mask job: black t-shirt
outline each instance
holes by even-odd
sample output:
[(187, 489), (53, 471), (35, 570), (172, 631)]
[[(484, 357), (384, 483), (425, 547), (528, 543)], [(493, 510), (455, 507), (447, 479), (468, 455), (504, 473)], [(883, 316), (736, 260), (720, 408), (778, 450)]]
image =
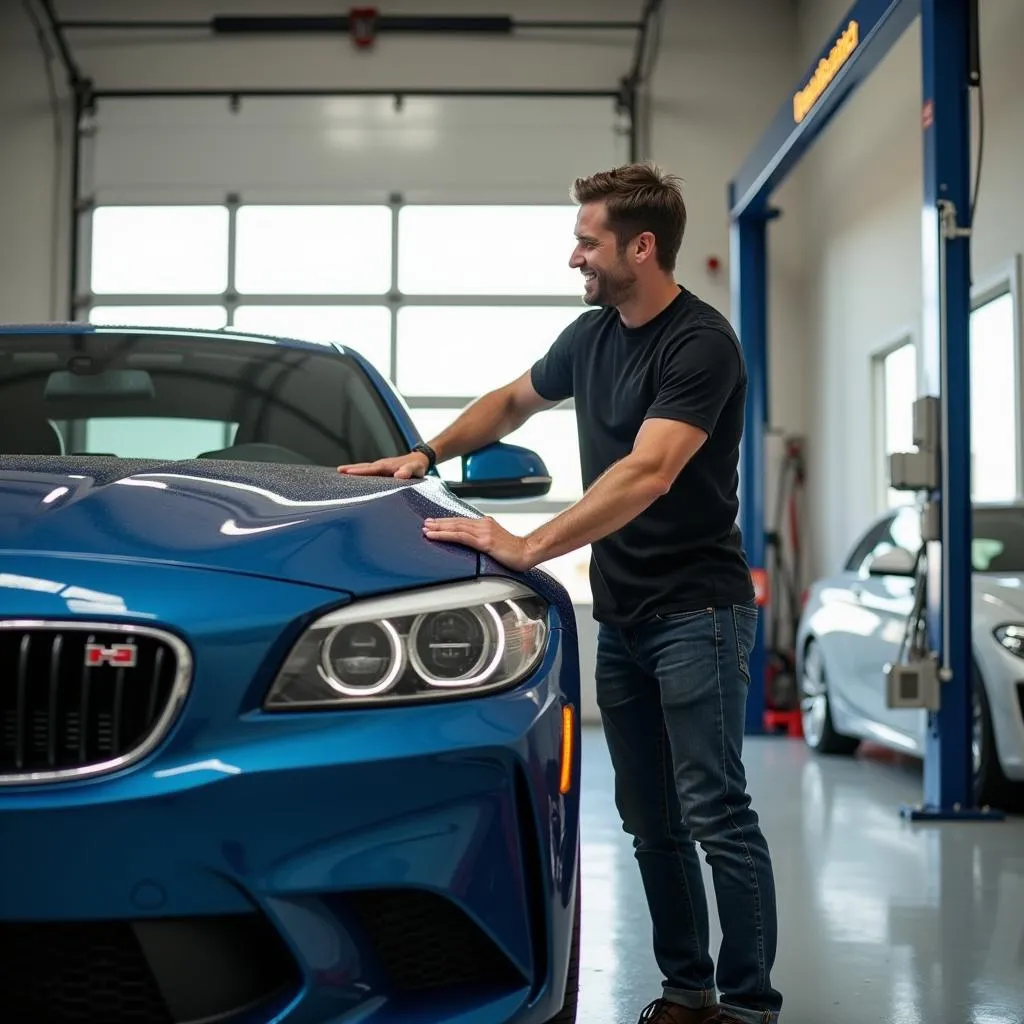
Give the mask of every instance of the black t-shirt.
[(552, 401), (575, 398), (583, 483), (586, 489), (614, 463), (628, 455), (645, 418), (665, 418), (689, 423), (709, 433), (708, 440), (680, 473), (670, 490), (625, 526), (593, 544), (590, 574), (596, 620), (627, 627), (660, 615), (751, 601), (754, 591), (737, 524), (739, 446), (743, 429), (747, 376), (740, 344), (726, 317), (690, 292), (683, 289), (668, 307), (647, 323), (633, 329), (623, 325), (615, 307), (588, 310), (567, 327), (531, 371), (532, 384), (541, 396)]

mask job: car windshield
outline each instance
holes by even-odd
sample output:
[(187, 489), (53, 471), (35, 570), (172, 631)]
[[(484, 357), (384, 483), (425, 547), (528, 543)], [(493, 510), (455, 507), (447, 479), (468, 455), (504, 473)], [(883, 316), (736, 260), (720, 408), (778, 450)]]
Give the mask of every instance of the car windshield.
[(1007, 507), (1003, 508), (975, 508), (973, 512), (973, 531), (972, 558), (975, 572), (1016, 573), (1024, 572), (1024, 508)]
[(370, 379), (351, 357), (325, 347), (323, 351), (275, 345), (266, 341), (176, 333), (101, 332), (80, 334), (0, 334), (0, 455), (110, 455), (128, 458), (180, 460), (200, 457), (322, 465), (371, 460), (405, 450), (398, 427)]

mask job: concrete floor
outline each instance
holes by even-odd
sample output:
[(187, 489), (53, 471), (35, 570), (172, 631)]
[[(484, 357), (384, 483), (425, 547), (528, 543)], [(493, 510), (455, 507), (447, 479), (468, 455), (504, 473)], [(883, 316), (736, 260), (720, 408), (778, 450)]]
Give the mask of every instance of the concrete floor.
[[(799, 740), (748, 739), (744, 753), (750, 788), (773, 854), (780, 905), (780, 947), (774, 980), (786, 999), (781, 1024), (1022, 1024), (1024, 1020), (1024, 819), (1017, 817), (1000, 823), (911, 825), (899, 818), (898, 805), (920, 801), (921, 768), (884, 755), (859, 755), (855, 760), (812, 758)], [(583, 917), (580, 1024), (635, 1024), (642, 1008), (658, 994), (661, 980), (651, 953), (646, 907), (628, 836), (622, 833), (613, 801), (611, 770), (600, 728), (586, 728), (583, 746)], [(705, 882), (714, 916), (710, 874), (705, 865)], [(713, 917), (713, 953), (721, 939)]]

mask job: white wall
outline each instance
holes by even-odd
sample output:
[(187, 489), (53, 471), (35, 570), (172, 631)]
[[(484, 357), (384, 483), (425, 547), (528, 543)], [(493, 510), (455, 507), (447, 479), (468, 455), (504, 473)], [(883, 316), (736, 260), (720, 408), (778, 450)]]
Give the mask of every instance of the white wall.
[[(804, 195), (809, 304), (807, 389), (811, 448), (809, 481), (812, 503), (815, 571), (833, 571), (869, 517), (879, 511), (877, 490), (878, 450), (871, 445), (872, 418), (871, 355), (908, 335), (920, 339), (922, 292), (921, 231), (922, 175), (920, 24), (915, 21), (876, 71), (836, 117), (794, 178)], [(1024, 247), (1024, 209), (1019, 190), (1020, 167), (1024, 164), (1024, 71), (1019, 52), (1024, 33), (1024, 6), (1014, 0), (989, 0), (981, 5), (982, 68), (985, 104), (985, 154), (973, 245), (974, 278), (980, 284), (999, 274)], [(800, 7), (800, 68), (808, 67), (849, 6), (844, 0), (806, 0)]]
[[(409, 102), (405, 114), (416, 126), (403, 137), (388, 101), (322, 102), (243, 101), (243, 114), (231, 123), (220, 100), (195, 104), (107, 105), (96, 121), (96, 165), (84, 154), (108, 191), (97, 198), (137, 199), (161, 189), (194, 196), (217, 196), (244, 183), (250, 198), (281, 197), (293, 181), (307, 198), (333, 194), (333, 173), (352, 197), (399, 187), (412, 198), (445, 198), (457, 184), (467, 198), (563, 200), (574, 175), (597, 169), (598, 154), (613, 152), (607, 134), (623, 127), (611, 112), (543, 106), (526, 126), (523, 104), (443, 103)], [(101, 88), (222, 87), (360, 87), (473, 86), (614, 88), (631, 64), (634, 34), (536, 34), (530, 39), (385, 38), (369, 53), (355, 53), (345, 38), (208, 39), (203, 34), (111, 35), (77, 32), (70, 39), (84, 72)], [(677, 274), (691, 288), (729, 312), (728, 183), (792, 84), (796, 62), (795, 12), (791, 0), (752, 4), (747, 0), (667, 0), (659, 59), (648, 99), (643, 152), (684, 178), (690, 220)], [(20, 3), (0, 5), (0, 225), (5, 244), (0, 250), (0, 320), (63, 318), (66, 314), (66, 181), (60, 194), (61, 241), (51, 241), (53, 140), (44, 65)], [(777, 198), (785, 217), (772, 228), (771, 314), (773, 337), (771, 396), (774, 424), (802, 433), (806, 428), (803, 230), (797, 190), (787, 186)], [(403, 6), (408, 13), (510, 13), (519, 18), (620, 19), (638, 17), (643, 0), (516, 0), (492, 4), (487, 0), (420, 0)], [(170, 0), (146, 5), (145, 17), (204, 18), (214, 13), (279, 13), (288, 7), (279, 0)], [(143, 16), (128, 0), (85, 0), (57, 7), (80, 18)], [(579, 609), (585, 682), (592, 679), (595, 629), (588, 606)], [(309, 0), (302, 12), (337, 12), (330, 0)], [(357, 148), (361, 117), (370, 121), (370, 150)], [(704, 262), (712, 255), (722, 261), (718, 275), (708, 275)], [(57, 267), (57, 300), (50, 299), (50, 263)], [(499, 131), (486, 130), (488, 116), (504, 118)], [(239, 151), (246, 153), (244, 176), (237, 172)], [(63, 72), (56, 62), (53, 67), (63, 93)], [(157, 141), (151, 125), (160, 124), (163, 137)], [(482, 194), (493, 184), (497, 197)]]
[[(66, 315), (66, 243), (68, 223), (67, 161), (57, 161), (55, 130), (62, 131), (65, 158), (70, 154), (68, 118), (53, 118), (44, 59), (31, 24), (20, 4), (1, 4), (0, 9), (0, 321), (64, 319)], [(65, 98), (64, 75), (57, 68), (53, 77), (59, 100)]]

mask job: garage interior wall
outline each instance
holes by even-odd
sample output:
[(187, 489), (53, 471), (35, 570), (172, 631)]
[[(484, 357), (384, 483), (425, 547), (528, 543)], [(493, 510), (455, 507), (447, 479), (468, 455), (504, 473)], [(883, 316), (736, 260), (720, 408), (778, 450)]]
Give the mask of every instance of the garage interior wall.
[[(920, 24), (915, 21), (856, 95), (840, 111), (792, 179), (805, 200), (807, 299), (807, 428), (813, 440), (808, 461), (815, 572), (838, 572), (849, 546), (877, 514), (906, 497), (887, 491), (885, 452), (911, 446), (911, 406), (916, 388), (922, 310), (921, 213), (923, 171)], [(1024, 6), (1011, 0), (991, 0), (980, 5), (981, 65), (984, 107), (984, 149), (972, 245), (973, 307), (971, 331), (973, 484), (975, 501), (1014, 499), (1020, 492), (1020, 342), (1019, 259), (1024, 246), (1024, 208), (1019, 189), (1019, 169), (1024, 163), (1024, 72), (1017, 43), (1024, 35)], [(849, 6), (842, 0), (808, 0), (799, 6), (801, 65), (808, 66)], [(976, 96), (971, 107), (973, 142), (972, 173), (976, 173), (979, 118)]]
[[(226, 100), (102, 100), (83, 153), (83, 194), (97, 204), (223, 203), (230, 192), (243, 204), (355, 203), (382, 206), (397, 192), (407, 204), (565, 204), (569, 214), (564, 242), (537, 235), (538, 252), (531, 256), (530, 239), (485, 229), (458, 247), (437, 239), (444, 260), (493, 277), (493, 292), (534, 259), (563, 267), (572, 246), (568, 190), (573, 177), (627, 159), (626, 123), (608, 100), (406, 99), (399, 109), (390, 98), (243, 100), (234, 114)], [(346, 37), (212, 39), (201, 35), (69, 33), (75, 56), (98, 88), (357, 88), (474, 87), (614, 89), (631, 64), (635, 33), (557, 31), (507, 39), (395, 36), (379, 39), (369, 53), (356, 52)], [(788, 0), (753, 5), (741, 0), (672, 0), (665, 5), (656, 69), (645, 93), (640, 152), (682, 176), (690, 215), (677, 278), (729, 312), (727, 183), (798, 74), (795, 6)], [(68, 169), (71, 136), (63, 71), (56, 59), (50, 64), (64, 117), (55, 119), (43, 55), (21, 4), (5, 4), (0, 15), (0, 261), (0, 320), (64, 319), (67, 315)], [(798, 189), (788, 184), (777, 197), (784, 214), (771, 234), (772, 424), (798, 434), (807, 431), (804, 230)], [(434, 401), (417, 402), (425, 432), (435, 428), (466, 399), (494, 384), (495, 365), (519, 372), (552, 338), (541, 314), (513, 358), (507, 350), (518, 342), (494, 320), (501, 361), (486, 353), (487, 337), (451, 339), (452, 383), (427, 387)], [(580, 561), (568, 559), (556, 567), (577, 601), (585, 681), (584, 717), (593, 720), (592, 669), (596, 635)], [(215, 14), (283, 14), (280, 0), (203, 1), (148, 8), (146, 17), (207, 18)], [(415, 13), (498, 14), (546, 20), (555, 16), (548, 2), (455, 1), (415, 4)], [(537, 445), (556, 472), (573, 461), (575, 440), (571, 415), (520, 441)], [(560, 20), (639, 18), (642, 2), (563, 0), (556, 11)], [(84, 19), (141, 16), (131, 3), (56, 1), (59, 13)], [(507, 514), (511, 528), (529, 528), (525, 515), (549, 515), (574, 495), (565, 480), (556, 479), (554, 503)], [(394, 371), (406, 394), (423, 378), (400, 360)], [(570, 314), (579, 297), (565, 294), (534, 303)], [(80, 293), (99, 270), (88, 257), (80, 262)], [(123, 295), (82, 316), (118, 316), (109, 306), (132, 304)], [(312, 2), (302, 13), (335, 13), (335, 5)], [(120, 245), (129, 252), (145, 240), (127, 235)], [(92, 233), (86, 228), (81, 249), (91, 255)], [(710, 256), (721, 260), (717, 274), (706, 269)], [(107, 222), (108, 239), (116, 237), (117, 224)], [(444, 362), (441, 346), (431, 359)]]

